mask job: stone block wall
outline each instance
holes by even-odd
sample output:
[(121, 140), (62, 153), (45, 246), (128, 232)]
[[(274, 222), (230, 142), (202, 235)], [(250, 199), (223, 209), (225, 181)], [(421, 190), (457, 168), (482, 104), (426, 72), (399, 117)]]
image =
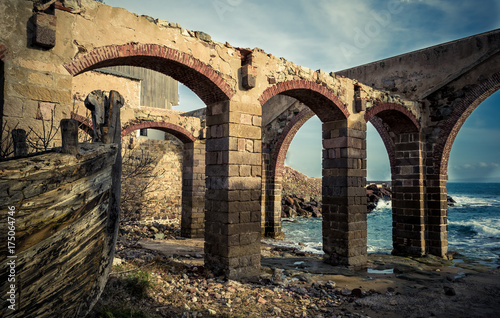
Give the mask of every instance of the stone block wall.
[[(135, 137), (135, 131), (133, 133), (123, 137), (124, 175), (122, 187), (122, 199), (135, 194), (132, 199), (122, 202), (122, 209), (126, 212), (125, 217), (139, 217), (142, 219), (171, 219), (180, 218), (181, 214), (182, 198), (182, 177), (183, 155), (184, 148), (183, 143), (176, 138), (168, 135), (166, 140), (159, 140), (139, 139)], [(126, 158), (131, 156), (137, 158), (142, 157), (143, 153), (151, 158), (150, 162), (144, 174), (134, 177), (125, 179), (126, 172), (131, 168), (127, 166), (130, 161)], [(150, 184), (146, 191), (145, 195), (139, 195), (141, 191), (148, 183)]]

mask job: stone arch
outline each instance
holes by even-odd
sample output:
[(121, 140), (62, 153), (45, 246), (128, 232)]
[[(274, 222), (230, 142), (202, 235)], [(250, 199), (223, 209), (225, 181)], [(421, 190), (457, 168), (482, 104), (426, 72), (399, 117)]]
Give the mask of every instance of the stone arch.
[(414, 114), (402, 105), (393, 103), (383, 103), (375, 106), (366, 111), (365, 116), (365, 122), (371, 122), (381, 137), (383, 141), (387, 151), (391, 168), (391, 173), (395, 174), (395, 167), (396, 163), (395, 154), (396, 149), (394, 140), (391, 136), (391, 132), (396, 134), (403, 133), (414, 133), (420, 131), (420, 125)]
[(388, 124), (392, 131), (396, 133), (407, 132), (416, 132), (420, 131), (420, 125), (417, 119), (410, 110), (399, 104), (391, 103), (383, 103), (369, 109), (365, 114), (365, 121), (367, 122), (371, 120), (374, 116), (378, 117)]
[[(366, 223), (366, 196), (364, 170), (366, 166), (366, 123), (355, 120), (349, 120), (350, 115), (346, 107), (331, 90), (315, 82), (300, 80), (295, 80), (276, 84), (264, 91), (259, 100), (262, 106), (271, 98), (279, 94), (290, 96), (296, 99), (310, 108), (310, 112), (304, 111), (301, 116), (289, 123), (287, 131), (282, 137), (282, 143), (276, 151), (283, 151), (280, 159), (280, 153), (276, 154), (276, 162), (283, 158), (286, 142), (291, 140), (295, 133), (311, 113), (316, 114), (322, 122), (322, 137), (323, 147), (322, 176), (323, 220), (322, 230), (324, 258), (325, 262), (336, 265), (347, 265), (355, 268), (365, 266), (367, 259)], [(266, 180), (266, 187), (268, 200), (274, 202), (275, 208), (266, 210), (266, 226), (281, 230), (280, 217), (280, 212), (276, 205), (281, 194), (281, 186), (279, 178), (272, 180)]]
[(314, 112), (323, 122), (327, 122), (337, 120), (349, 118), (349, 113), (346, 107), (331, 90), (315, 82), (304, 80), (292, 80), (294, 81), (281, 82), (265, 90), (259, 98), (259, 102), (263, 105), (271, 98), (279, 94), (287, 95), (294, 98), (310, 107)]
[(420, 138), (420, 125), (416, 117), (408, 109), (401, 105), (392, 103), (384, 103), (371, 108), (365, 113), (365, 120), (371, 122), (377, 130), (382, 138), (389, 156), (393, 194), (392, 205), (392, 231), (393, 253), (398, 254), (409, 254), (422, 255), (425, 251), (424, 223), (425, 219), (423, 200), (423, 172), (422, 168), (423, 148)]
[(87, 71), (103, 67), (121, 65), (126, 65), (142, 67), (154, 70), (170, 76), (186, 85), (208, 105), (218, 102), (231, 99), (235, 92), (230, 86), (211, 66), (206, 64), (195, 58), (191, 55), (168, 47), (156, 44), (150, 44), (128, 43), (129, 44), (103, 46), (85, 54), (79, 56), (72, 61), (64, 65), (70, 74), (74, 76)]
[(143, 122), (127, 125), (122, 129), (121, 136), (123, 137), (136, 130), (143, 129), (155, 129), (163, 131), (168, 133), (174, 136), (183, 142), (184, 144), (196, 141), (196, 138), (188, 131), (184, 128), (180, 126), (165, 122), (161, 122), (145, 121)]
[(163, 131), (174, 136), (184, 144), (182, 171), (182, 183), (181, 236), (190, 238), (203, 237), (204, 233), (204, 223), (205, 219), (204, 206), (205, 184), (205, 167), (204, 163), (205, 157), (205, 142), (195, 137), (187, 130), (181, 126), (165, 122), (144, 121), (142, 122), (135, 122), (125, 126), (121, 133), (122, 138), (136, 130), (143, 129), (155, 129)]
[(446, 175), (447, 173), (449, 158), (452, 146), (458, 133), (466, 120), (479, 105), (490, 96), (500, 89), (500, 73), (496, 73), (487, 80), (476, 86), (472, 90), (468, 92), (466, 96), (454, 106), (454, 110), (450, 116), (450, 118), (440, 125), (441, 131), (435, 147), (433, 155), (435, 171), (442, 175)]

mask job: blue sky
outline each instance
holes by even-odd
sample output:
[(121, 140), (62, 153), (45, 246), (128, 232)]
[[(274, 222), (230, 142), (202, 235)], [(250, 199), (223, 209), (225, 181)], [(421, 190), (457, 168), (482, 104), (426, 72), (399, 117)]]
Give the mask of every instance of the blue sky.
[[(391, 0), (387, 1), (375, 0), (203, 0), (105, 0), (105, 4), (125, 8), (129, 11), (179, 23), (185, 28), (203, 31), (211, 35), (214, 40), (240, 47), (251, 48), (259, 47), (276, 56), (280, 56), (313, 70), (336, 71), (463, 37), (500, 28), (500, 0)], [(450, 181), (500, 181), (500, 123), (500, 93), (497, 92), (480, 105), (468, 119), (459, 134), (453, 146), (448, 171)], [(312, 177), (321, 177), (321, 122), (314, 116), (299, 131), (290, 147), (286, 163)], [(375, 129), (369, 124), (368, 131), (368, 180), (390, 180), (390, 173), (388, 159), (385, 149)], [(180, 109), (186, 110), (204, 107), (203, 103), (185, 87), (180, 87)]]

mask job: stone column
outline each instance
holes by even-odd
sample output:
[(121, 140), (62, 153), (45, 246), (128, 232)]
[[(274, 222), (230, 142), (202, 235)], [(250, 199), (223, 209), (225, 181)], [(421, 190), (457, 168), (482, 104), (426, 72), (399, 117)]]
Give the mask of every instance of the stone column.
[(263, 159), (263, 189), (262, 193), (263, 197), (262, 204), (262, 215), (263, 219), (262, 226), (263, 236), (270, 237), (277, 239), (284, 239), (284, 234), (281, 228), (281, 215), (282, 173), (277, 173), (272, 163), (272, 149), (268, 147), (264, 146), (262, 157)]
[(249, 104), (227, 101), (208, 106), (207, 114), (206, 173), (207, 190), (206, 194), (205, 259), (205, 266), (218, 274), (222, 274), (231, 279), (237, 279), (259, 275), (260, 269), (261, 199), (262, 192), (261, 185), (261, 106), (257, 104)]
[(350, 122), (344, 120), (323, 123), (323, 249), (325, 253), (325, 262), (335, 265), (345, 265), (355, 268), (360, 268), (366, 266), (367, 256), (366, 185), (366, 124), (362, 122)]
[(199, 238), (204, 237), (205, 217), (205, 192), (206, 188), (205, 183), (205, 140), (198, 140), (194, 142), (184, 144), (184, 149), (182, 185), (182, 205), (181, 228), (181, 236), (191, 238)]
[(427, 185), (426, 189), (427, 207), (427, 216), (426, 243), (427, 253), (441, 257), (446, 257), (448, 250), (448, 237), (447, 214), (448, 209), (447, 200), (447, 190), (446, 186), (447, 182), (447, 175), (427, 175)]
[(423, 146), (418, 133), (400, 133), (395, 138), (395, 161), (393, 169), (392, 181), (393, 193), (392, 205), (393, 217), (393, 254), (400, 255), (413, 255), (420, 256), (425, 254), (425, 221), (423, 169)]

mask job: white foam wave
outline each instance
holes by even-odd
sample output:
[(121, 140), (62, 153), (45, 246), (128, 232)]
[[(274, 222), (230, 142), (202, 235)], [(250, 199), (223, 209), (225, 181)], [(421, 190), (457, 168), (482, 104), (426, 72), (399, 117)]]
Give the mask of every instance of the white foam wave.
[(375, 209), (392, 209), (392, 201), (388, 200), (380, 199), (377, 203), (377, 205)]
[(469, 220), (465, 221), (449, 221), (449, 225), (462, 226), (468, 226), (472, 228), (479, 236), (491, 238), (494, 237), (500, 237), (500, 221), (498, 220), (476, 221), (478, 220)]
[(455, 205), (461, 206), (500, 206), (500, 197), (496, 196), (481, 197), (481, 196), (459, 195), (449, 195), (456, 201)]
[(279, 247), (283, 247), (296, 249), (300, 251), (305, 252), (316, 254), (324, 254), (324, 253), (322, 249), (322, 244), (321, 242), (317, 243), (304, 243), (300, 244), (292, 241), (280, 240), (264, 239), (261, 241), (267, 244)]

